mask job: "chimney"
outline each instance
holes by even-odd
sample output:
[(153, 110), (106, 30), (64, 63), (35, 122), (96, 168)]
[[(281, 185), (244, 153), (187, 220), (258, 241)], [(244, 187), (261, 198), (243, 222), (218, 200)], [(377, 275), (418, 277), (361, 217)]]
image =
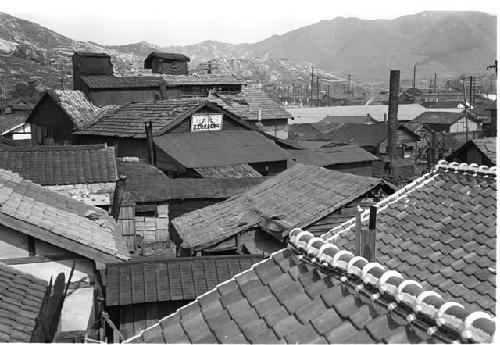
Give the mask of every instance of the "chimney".
[(75, 52), (72, 57), (73, 71), (73, 90), (82, 90), (82, 85), (80, 77), (85, 76), (95, 76), (102, 75), (113, 76), (113, 66), (109, 55), (102, 53), (79, 52)]
[(147, 142), (148, 152), (148, 163), (152, 165), (156, 166), (156, 154), (155, 150), (154, 145), (152, 130), (152, 121), (148, 121), (150, 122), (145, 122), (145, 129)]
[(124, 193), (126, 184), (126, 176), (123, 175), (119, 176), (119, 180), (116, 181), (116, 184), (113, 197), (111, 212), (111, 216), (115, 219), (115, 222), (118, 218), (120, 213), (120, 209), (123, 198)]
[(393, 159), (396, 155), (397, 137), (398, 119), (397, 121), (398, 109), (398, 95), (400, 75), (400, 70), (392, 70), (390, 73), (390, 89), (389, 94), (388, 117), (388, 128), (387, 151), (390, 162), (390, 168), (392, 171), (392, 163)]
[(370, 262), (375, 262), (376, 244), (376, 224), (377, 206), (370, 206), (370, 212), (369, 225), (368, 229), (363, 229), (361, 219), (361, 212), (356, 213), (355, 242), (355, 250), (354, 254), (363, 257)]

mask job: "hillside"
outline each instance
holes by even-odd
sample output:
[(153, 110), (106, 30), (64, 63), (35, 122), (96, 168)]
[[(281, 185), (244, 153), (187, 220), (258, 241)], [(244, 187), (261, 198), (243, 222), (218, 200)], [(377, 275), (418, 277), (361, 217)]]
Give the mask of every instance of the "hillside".
[(206, 68), (206, 62), (211, 59), (216, 73), (234, 74), (255, 82), (274, 85), (280, 89), (286, 90), (297, 84), (306, 89), (310, 83), (311, 66), (315, 66), (322, 83), (329, 82), (335, 94), (342, 94), (346, 75), (352, 74), (356, 80), (386, 82), (390, 69), (400, 69), (404, 80), (411, 77), (413, 65), (417, 64), (417, 77), (424, 86), (436, 71), (440, 78), (455, 78), (462, 74), (487, 74), (486, 66), (491, 65), (496, 57), (496, 17), (481, 12), (424, 12), (419, 14), (401, 17), (393, 20), (363, 20), (356, 18), (338, 18), (326, 20), (251, 44), (234, 45), (229, 43), (206, 41), (194, 45), (161, 47), (144, 41), (127, 45), (103, 46), (93, 42), (79, 42), (34, 23), (5, 14), (0, 13), (0, 83), (4, 89), (14, 90), (19, 83), (36, 82), (39, 88), (59, 86), (71, 87), (71, 54), (76, 50), (82, 50), (107, 53), (112, 56), (116, 75), (128, 75), (141, 73), (145, 56), (152, 51), (176, 52), (186, 54), (191, 58), (190, 70), (202, 73)]
[(342, 75), (352, 74), (364, 80), (387, 79), (389, 69), (399, 69), (403, 71), (411, 71), (414, 64), (418, 64), (419, 73), (429, 75), (435, 72), (445, 76), (452, 76), (462, 73), (477, 73), (493, 63), (496, 57), (496, 17), (481, 12), (424, 12), (419, 14), (401, 17), (393, 20), (363, 20), (356, 18), (338, 18), (327, 20), (252, 44), (244, 45), (247, 49), (251, 50), (257, 55), (279, 56), (297, 61), (308, 61), (334, 74)]

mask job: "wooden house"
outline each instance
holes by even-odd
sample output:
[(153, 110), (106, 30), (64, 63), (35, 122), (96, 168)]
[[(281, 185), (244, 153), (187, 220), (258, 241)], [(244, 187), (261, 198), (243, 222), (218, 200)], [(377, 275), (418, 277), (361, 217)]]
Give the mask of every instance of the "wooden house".
[(379, 158), (356, 145), (344, 145), (342, 146), (321, 147), (316, 149), (309, 149), (297, 150), (299, 149), (288, 150), (291, 156), (291, 161), (298, 163), (323, 167), (330, 170), (335, 170), (362, 176), (373, 176), (373, 162), (378, 161)]
[[(255, 263), (262, 259), (262, 255), (224, 256), (215, 255), (206, 257), (178, 258), (169, 258), (159, 257), (120, 264), (109, 264), (106, 268), (106, 310), (124, 338), (128, 338), (154, 324), (159, 320), (192, 301), (232, 276), (248, 269)], [(109, 340), (113, 334), (109, 328), (108, 333)], [(118, 340), (113, 338), (114, 342)]]
[(195, 253), (206, 254), (217, 252), (234, 253), (269, 254), (282, 247), (289, 231), (295, 227), (302, 227), (318, 234), (327, 231), (336, 224), (340, 224), (357, 212), (358, 206), (365, 207), (379, 198), (394, 192), (393, 188), (380, 179), (349, 174), (324, 168), (296, 163), (294, 166), (243, 193), (222, 202), (183, 215), (174, 219), (172, 232), (173, 240), (180, 249), (180, 254), (184, 256), (194, 255)]
[(91, 102), (97, 106), (112, 105), (119, 105), (133, 102), (150, 101), (159, 100), (164, 98), (165, 88), (164, 82), (160, 77), (142, 76), (122, 76), (124, 77), (102, 75), (96, 76), (82, 76), (80, 89)]
[(40, 279), (47, 281), (61, 273), (65, 273), (66, 281), (70, 281), (68, 288), (68, 294), (63, 304), (58, 328), (58, 332), (76, 332), (87, 333), (99, 319), (100, 307), (99, 298), (102, 294), (100, 270), (104, 269), (105, 264), (129, 260), (129, 253), (120, 235), (116, 223), (102, 210), (56, 193), (22, 178), (17, 174), (0, 168), (0, 262)]
[(70, 144), (72, 141), (72, 131), (84, 128), (98, 119), (107, 108), (99, 108), (89, 101), (81, 91), (59, 90), (50, 90), (43, 95), (26, 121), (31, 127), (31, 139), (33, 145), (48, 145), (59, 144), (57, 145)]
[[(109, 112), (94, 124), (74, 133), (76, 139), (75, 143), (84, 144), (106, 143), (110, 146), (115, 146), (117, 157), (135, 157), (152, 162), (160, 169), (178, 177), (201, 177), (200, 171), (215, 167), (226, 170), (231, 166), (246, 164), (263, 176), (275, 174), (287, 168), (288, 153), (266, 137), (253, 126), (216, 103), (203, 99), (166, 100), (154, 102), (143, 102), (127, 104)], [(152, 127), (152, 150), (148, 149), (148, 144), (145, 126), (149, 122)]]
[(117, 167), (120, 175), (126, 176), (126, 185), (118, 223), (130, 250), (144, 256), (163, 254), (176, 254), (175, 246), (170, 246), (169, 235), (169, 225), (171, 220), (188, 212), (211, 205), (243, 192), (263, 181), (265, 178), (228, 178), (224, 176), (199, 178), (185, 178), (169, 179), (161, 170), (134, 157), (117, 158)]
[[(327, 147), (338, 146), (350, 144), (357, 145), (371, 153), (380, 157), (386, 154), (387, 141), (388, 135), (388, 124), (383, 122), (373, 124), (346, 124), (324, 135), (323, 139), (329, 142), (323, 146)], [(417, 134), (400, 124), (397, 131), (397, 149), (401, 158), (410, 158), (415, 156), (417, 152), (417, 143), (420, 138)]]
[(470, 114), (467, 114), (467, 121), (464, 112), (430, 111), (426, 111), (411, 121), (412, 122), (424, 124), (436, 132), (455, 133), (463, 133), (467, 130), (471, 132), (481, 131), (480, 123), (475, 117)]
[(144, 69), (148, 69), (152, 70), (152, 73), (159, 73), (171, 75), (188, 75), (188, 62), (190, 61), (189, 57), (182, 54), (157, 52), (151, 52), (146, 58), (144, 62)]
[(465, 163), (470, 164), (474, 163), (480, 166), (482, 165), (489, 166), (496, 166), (496, 137), (487, 137), (489, 138), (475, 139), (470, 140), (450, 154), (446, 159), (447, 161)]
[(115, 183), (118, 178), (115, 161), (114, 148), (101, 145), (62, 145), (40, 146), (14, 146), (0, 145), (0, 168), (18, 173), (23, 178), (46, 187), (61, 194), (83, 202), (87, 204), (103, 207), (107, 209), (110, 204), (110, 200), (115, 188)]
[(262, 130), (267, 133), (283, 139), (287, 138), (289, 129), (288, 126), (288, 120), (292, 118), (291, 114), (268, 96), (266, 95), (264, 91), (256, 88), (242, 88), (238, 95), (229, 95), (222, 93), (212, 93), (210, 99), (222, 105), (243, 119), (258, 126)]

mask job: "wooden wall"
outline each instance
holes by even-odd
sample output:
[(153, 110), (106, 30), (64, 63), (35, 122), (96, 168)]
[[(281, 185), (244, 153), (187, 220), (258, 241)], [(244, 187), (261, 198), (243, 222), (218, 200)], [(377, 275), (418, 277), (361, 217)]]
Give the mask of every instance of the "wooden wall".
[(357, 175), (363, 176), (367, 176), (372, 177), (373, 175), (373, 165), (371, 161), (369, 162), (359, 162), (355, 163), (337, 164), (324, 167), (330, 170), (336, 170)]
[(124, 90), (120, 89), (112, 90), (90, 90), (86, 95), (92, 102), (98, 106), (109, 105), (117, 105), (126, 104), (131, 102), (152, 101), (161, 99), (161, 93), (159, 87), (156, 89), (148, 89)]
[(250, 166), (264, 176), (273, 176), (287, 169), (287, 161), (285, 160), (283, 161), (267, 162), (257, 163), (253, 163), (249, 164)]
[(33, 145), (56, 144), (61, 144), (70, 143), (72, 138), (71, 134), (74, 126), (73, 122), (56, 102), (49, 97), (45, 97), (41, 103), (39, 103), (33, 112), (30, 121), (32, 135), (31, 136)]

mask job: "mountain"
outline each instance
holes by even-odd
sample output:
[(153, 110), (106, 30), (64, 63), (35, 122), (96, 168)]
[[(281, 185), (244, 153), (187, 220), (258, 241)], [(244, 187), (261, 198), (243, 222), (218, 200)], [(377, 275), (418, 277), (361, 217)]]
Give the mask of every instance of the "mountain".
[(363, 80), (388, 79), (388, 70), (397, 69), (409, 72), (417, 62), (419, 71), (425, 74), (437, 72), (449, 76), (464, 73), (476, 73), (482, 71), (496, 59), (496, 16), (478, 12), (423, 12), (418, 14), (400, 17), (392, 20), (363, 20), (356, 18), (345, 18), (339, 17), (332, 20), (326, 20), (251, 44), (242, 46), (258, 55), (278, 56), (298, 61), (308, 61), (334, 74), (341, 75), (352, 74)]
[[(216, 41), (205, 41), (195, 45), (161, 47), (144, 41), (133, 44), (104, 46), (97, 43), (76, 41), (34, 23), (5, 14), (0, 13), (0, 70), (3, 87), (11, 90), (29, 80), (38, 84), (41, 88), (59, 86), (71, 87), (71, 55), (76, 49), (111, 54), (116, 75), (128, 75), (146, 72), (142, 69), (144, 58), (152, 51), (159, 51), (183, 53), (191, 58), (190, 70), (201, 72), (205, 69), (207, 61), (211, 60), (216, 73), (231, 73), (259, 83), (272, 83), (280, 89), (289, 89), (298, 82), (304, 89), (310, 82), (311, 67), (315, 66), (315, 75), (319, 75), (322, 81), (346, 83), (345, 78), (349, 73), (357, 80), (387, 82), (390, 69), (400, 69), (402, 81), (412, 78), (413, 66), (417, 63), (417, 85), (425, 84), (435, 72), (444, 83), (445, 78), (456, 78), (462, 74), (487, 74), (486, 67), (492, 64), (496, 58), (496, 17), (482, 12), (423, 12), (418, 14), (400, 17), (392, 20), (366, 20), (340, 17), (330, 20), (326, 20), (279, 35), (274, 35), (260, 42), (235, 45)], [(344, 93), (343, 86), (337, 89)]]

